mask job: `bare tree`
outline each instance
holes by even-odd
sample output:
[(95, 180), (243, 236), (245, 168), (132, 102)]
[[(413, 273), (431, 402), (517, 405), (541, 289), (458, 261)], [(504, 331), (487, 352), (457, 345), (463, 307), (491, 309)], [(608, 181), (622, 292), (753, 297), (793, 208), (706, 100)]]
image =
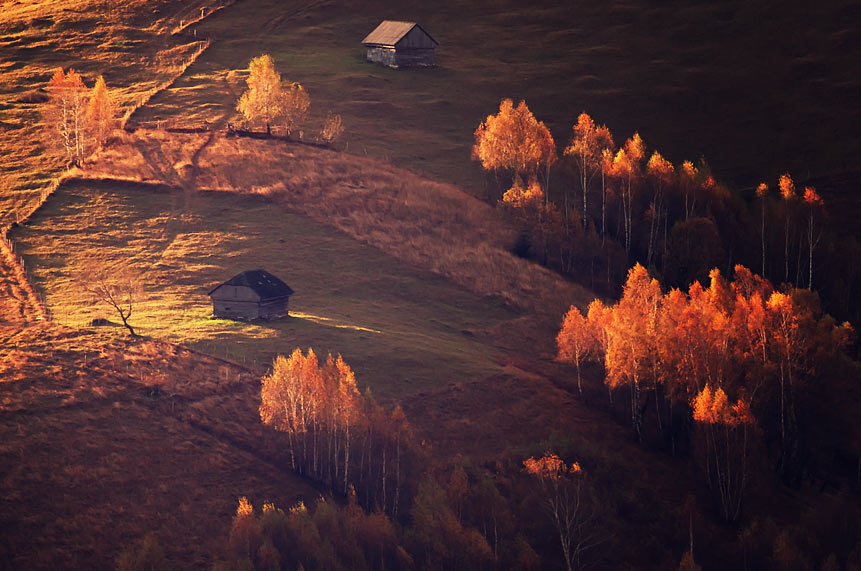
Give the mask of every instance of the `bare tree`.
[(115, 310), (120, 317), (124, 326), (128, 329), (131, 335), (137, 337), (138, 335), (128, 321), (132, 314), (135, 306), (141, 299), (143, 295), (143, 290), (140, 275), (125, 263), (116, 264), (112, 265), (103, 260), (91, 260), (84, 268), (79, 277), (79, 282), (82, 289), (91, 294), (95, 301), (106, 304)]
[(344, 131), (344, 126), (340, 115), (329, 112), (326, 120), (320, 132), (319, 139), (327, 144), (331, 144), (340, 138)]

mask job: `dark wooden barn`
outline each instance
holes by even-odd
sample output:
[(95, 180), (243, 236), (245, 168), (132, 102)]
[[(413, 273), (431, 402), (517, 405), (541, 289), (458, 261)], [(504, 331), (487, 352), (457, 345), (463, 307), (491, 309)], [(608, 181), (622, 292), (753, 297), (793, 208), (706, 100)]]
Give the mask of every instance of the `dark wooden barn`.
[(367, 49), (367, 57), (369, 61), (395, 68), (417, 66), (434, 66), (434, 50), (439, 44), (419, 25), (414, 22), (406, 22), (385, 20), (376, 27), (362, 42)]
[(288, 315), (288, 304), (289, 298), (294, 292), (288, 285), (275, 276), (262, 269), (244, 271), (216, 287), (209, 292), (213, 306), (213, 316), (217, 318), (250, 320), (257, 319), (271, 319)]

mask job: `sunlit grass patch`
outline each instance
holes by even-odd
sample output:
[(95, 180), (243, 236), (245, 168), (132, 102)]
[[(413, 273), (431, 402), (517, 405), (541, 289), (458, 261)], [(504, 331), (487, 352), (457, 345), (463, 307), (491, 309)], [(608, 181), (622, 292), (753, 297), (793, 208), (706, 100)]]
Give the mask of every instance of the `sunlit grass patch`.
[[(499, 370), (497, 350), (463, 332), (486, 330), (517, 315), (497, 302), (475, 296), (435, 275), (410, 267), (305, 217), (289, 213), (265, 199), (216, 193), (194, 195), (101, 183), (75, 183), (64, 186), (26, 227), (18, 229), (13, 236), (57, 322), (76, 327), (89, 327), (94, 318), (104, 318), (115, 326), (103, 329), (124, 336), (119, 319), (106, 306), (93, 303), (75, 281), (90, 257), (99, 257), (115, 264), (128, 264), (140, 274), (146, 296), (136, 306), (130, 321), (140, 334), (174, 342), (251, 365), (267, 367), (275, 355), (310, 346), (320, 353), (341, 353), (356, 370), (362, 385), (369, 384), (383, 399), (408, 394), (457, 381), (484, 377)], [(249, 322), (213, 319), (208, 290), (241, 271), (262, 267), (285, 280), (297, 292), (290, 300), (291, 316), (280, 320)]]

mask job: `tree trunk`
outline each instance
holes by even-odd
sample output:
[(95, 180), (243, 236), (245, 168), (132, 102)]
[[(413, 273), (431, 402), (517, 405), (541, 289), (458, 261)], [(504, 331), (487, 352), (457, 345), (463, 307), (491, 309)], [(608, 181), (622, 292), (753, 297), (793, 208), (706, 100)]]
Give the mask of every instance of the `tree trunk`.
[(765, 200), (763, 197), (761, 200), (761, 216), (762, 220), (761, 225), (761, 240), (762, 262), (762, 267), (761, 276), (765, 279), (766, 261), (765, 238)]
[(119, 311), (120, 316), (122, 320), (123, 324), (129, 331), (131, 336), (134, 337), (139, 337), (139, 336), (134, 330), (127, 320), (127, 316), (125, 315), (123, 311)]

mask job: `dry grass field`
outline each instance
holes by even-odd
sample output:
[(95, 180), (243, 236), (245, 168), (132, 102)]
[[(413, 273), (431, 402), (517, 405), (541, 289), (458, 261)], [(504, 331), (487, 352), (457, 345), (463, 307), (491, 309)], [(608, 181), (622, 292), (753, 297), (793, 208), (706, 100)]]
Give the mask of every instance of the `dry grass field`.
[[(280, 452), (256, 418), (258, 375), (223, 361), (160, 342), (133, 343), (125, 339), (49, 325), (0, 329), (0, 531), (0, 560), (4, 569), (111, 569), (119, 552), (137, 542), (147, 533), (155, 533), (172, 568), (207, 569), (220, 549), (220, 539), (227, 533), (238, 496), (246, 495), (258, 502), (268, 499), (284, 505), (315, 497), (316, 491), (280, 464)], [(159, 398), (153, 397), (149, 386), (156, 379), (163, 384)]]

